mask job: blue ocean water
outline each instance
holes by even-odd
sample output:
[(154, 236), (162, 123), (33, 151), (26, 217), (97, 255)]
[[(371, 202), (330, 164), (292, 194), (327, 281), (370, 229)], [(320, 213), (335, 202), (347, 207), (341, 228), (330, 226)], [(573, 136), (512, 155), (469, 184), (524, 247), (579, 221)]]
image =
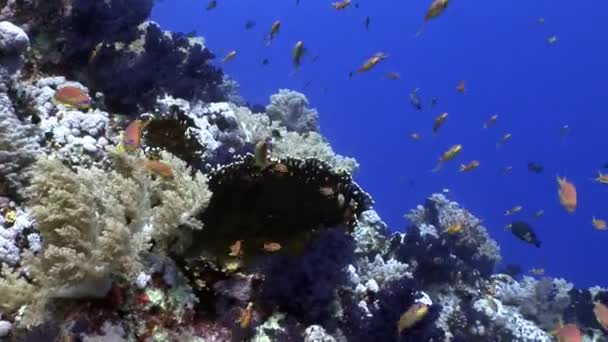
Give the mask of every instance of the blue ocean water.
[[(606, 134), (608, 119), (604, 105), (608, 75), (608, 23), (605, 19), (608, 3), (598, 0), (571, 2), (548, 1), (452, 1), (444, 14), (426, 24), (421, 37), (415, 37), (431, 1), (356, 1), (344, 11), (336, 11), (328, 1), (297, 0), (218, 0), (217, 8), (206, 12), (207, 3), (200, 0), (165, 0), (156, 4), (152, 18), (166, 29), (184, 32), (196, 30), (216, 56), (217, 63), (233, 49), (239, 54), (222, 68), (241, 85), (240, 93), (250, 103), (267, 105), (269, 96), (282, 87), (303, 92), (320, 114), (321, 133), (329, 139), (336, 152), (357, 158), (361, 166), (354, 178), (376, 199), (376, 209), (392, 230), (404, 230), (408, 224), (402, 215), (433, 193), (449, 188), (449, 195), (480, 218), (501, 247), (505, 263), (520, 264), (526, 271), (533, 267), (544, 268), (548, 276), (563, 277), (581, 287), (608, 284), (608, 273), (604, 271), (608, 231), (596, 231), (591, 224), (592, 216), (608, 219), (608, 187), (592, 180), (608, 160)], [(541, 249), (521, 242), (502, 228), (515, 218), (530, 221), (542, 243)], [(575, 213), (568, 214), (558, 202), (556, 175), (565, 176), (577, 186), (579, 205)], [(370, 72), (349, 79), (348, 74), (378, 51), (391, 55)], [(463, 152), (436, 174), (431, 172), (441, 154), (453, 144), (463, 144)], [(294, 73), (290, 52), (298, 39), (303, 41), (308, 51), (300, 70)], [(275, 19), (282, 22), (281, 31), (269, 48), (263, 41)], [(450, 115), (436, 137), (431, 134), (434, 117), (445, 111)], [(417, 87), (425, 108), (418, 112), (410, 105), (408, 94)], [(457, 173), (459, 164), (478, 159), (482, 165), (470, 174)], [(539, 175), (527, 171), (528, 160), (542, 163), (545, 171)], [(496, 112), (499, 116), (495, 125), (484, 131), (481, 124)], [(521, 204), (523, 212), (506, 218), (504, 211)], [(514, 137), (499, 149), (496, 144), (506, 132)], [(462, 95), (455, 90), (459, 80), (466, 80), (466, 92)], [(407, 135), (414, 130), (422, 134), (422, 141), (412, 141)], [(399, 72), (401, 80), (388, 80), (388, 72)], [(512, 174), (502, 176), (501, 168), (513, 166)], [(569, 125), (569, 134), (562, 139), (561, 126)], [(251, 30), (244, 30), (248, 19), (257, 23)], [(428, 105), (433, 96), (440, 100), (433, 109)], [(371, 18), (369, 32), (364, 27), (365, 16)], [(540, 219), (533, 216), (541, 208), (546, 213)], [(558, 36), (555, 45), (546, 40), (552, 35)], [(270, 65), (261, 66), (266, 57)]]

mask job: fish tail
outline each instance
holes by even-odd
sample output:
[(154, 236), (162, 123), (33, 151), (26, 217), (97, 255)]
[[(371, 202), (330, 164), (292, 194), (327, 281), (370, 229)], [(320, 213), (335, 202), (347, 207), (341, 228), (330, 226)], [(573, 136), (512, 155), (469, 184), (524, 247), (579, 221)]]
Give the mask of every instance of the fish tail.
[(440, 171), (440, 170), (442, 166), (442, 162), (439, 162), (435, 168), (430, 171), (435, 173), (439, 171)]
[(420, 37), (422, 35), (424, 28), (424, 23), (423, 23), (418, 30), (415, 35), (416, 38)]

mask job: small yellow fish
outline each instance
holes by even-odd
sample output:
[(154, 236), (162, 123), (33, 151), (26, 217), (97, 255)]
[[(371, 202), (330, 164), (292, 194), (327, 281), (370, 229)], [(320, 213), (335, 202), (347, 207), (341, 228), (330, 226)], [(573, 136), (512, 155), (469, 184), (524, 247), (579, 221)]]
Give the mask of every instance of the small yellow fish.
[(447, 8), (449, 1), (450, 0), (434, 0), (429, 8), (426, 13), (424, 18), (425, 22), (435, 18), (442, 14), (445, 9)]
[(480, 162), (476, 160), (472, 160), (472, 161), (466, 164), (461, 164), (460, 170), (458, 171), (463, 172), (469, 172), (479, 167), (480, 163)]
[(505, 211), (504, 215), (507, 216), (509, 216), (515, 214), (519, 212), (523, 209), (523, 206), (519, 205), (517, 205), (510, 209)]
[(272, 24), (270, 32), (267, 37), (266, 40), (266, 46), (268, 46), (271, 44), (275, 37), (279, 32), (281, 25), (281, 21), (279, 20), (277, 20)]
[(502, 146), (512, 138), (512, 137), (511, 133), (507, 133), (503, 135), (503, 136), (497, 144), (497, 147), (501, 147)]
[(359, 73), (365, 72), (370, 70), (375, 66), (382, 60), (388, 57), (388, 55), (384, 53), (380, 52), (378, 52), (373, 56), (366, 61), (358, 70)]
[(544, 210), (540, 209), (542, 210), (538, 210), (535, 214), (535, 218), (536, 217), (538, 218), (543, 216), (544, 214)]
[(435, 135), (437, 132), (443, 125), (448, 116), (448, 114), (449, 113), (445, 112), (443, 113), (442, 113), (435, 118), (432, 130)]
[(252, 317), (253, 306), (253, 302), (249, 302), (246, 307), (246, 308), (241, 310), (241, 313), (239, 319), (235, 322), (239, 323), (240, 327), (244, 329), (248, 328), (250, 325)]
[(597, 219), (594, 217), (592, 217), (592, 224), (596, 230), (606, 230), (607, 228), (607, 223), (605, 220), (601, 219)]
[(498, 118), (498, 114), (493, 114), (485, 123), (484, 121), (483, 128), (485, 129), (489, 128), (491, 126), (496, 122)]
[(453, 235), (462, 232), (462, 231), (464, 227), (463, 223), (458, 222), (449, 226), (444, 232), (448, 234)]
[(332, 6), (337, 10), (342, 10), (346, 8), (351, 4), (351, 0), (343, 0), (341, 1), (332, 3)]
[(412, 140), (417, 141), (421, 140), (422, 137), (421, 136), (418, 132), (411, 132), (409, 135), (409, 136)]
[(462, 145), (458, 144), (451, 146), (441, 157), (440, 157), (438, 165), (431, 171), (436, 172), (440, 170), (444, 163), (453, 159), (462, 151)]
[(269, 252), (274, 252), (279, 251), (282, 247), (279, 243), (275, 242), (266, 242), (268, 243), (264, 243), (263, 248), (264, 251)]
[(540, 276), (544, 275), (545, 271), (543, 268), (532, 268), (529, 272), (535, 275)]
[(511, 173), (513, 168), (512, 166), (508, 166), (504, 167), (501, 171), (501, 173), (504, 177), (505, 176)]
[(414, 303), (402, 314), (397, 324), (397, 332), (399, 336), (404, 330), (409, 329), (425, 317), (429, 310), (428, 305), (421, 303)]
[(236, 50), (232, 50), (224, 57), (223, 62), (224, 63), (226, 63), (233, 59), (237, 54), (237, 52)]
[(598, 175), (594, 180), (600, 183), (604, 184), (608, 184), (608, 174), (604, 174), (600, 171), (598, 169)]
[(305, 53), (306, 51), (303, 41), (297, 41), (292, 51), (292, 57), (293, 63), (295, 68), (299, 68), (301, 64), (301, 59)]

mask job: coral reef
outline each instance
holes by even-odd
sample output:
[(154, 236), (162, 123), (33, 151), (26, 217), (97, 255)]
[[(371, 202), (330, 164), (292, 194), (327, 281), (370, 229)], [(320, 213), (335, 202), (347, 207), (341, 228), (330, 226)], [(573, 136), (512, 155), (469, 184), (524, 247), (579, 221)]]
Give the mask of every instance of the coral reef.
[(152, 108), (156, 97), (166, 93), (184, 98), (211, 101), (223, 100), (224, 96), (220, 87), (223, 81), (222, 72), (207, 62), (215, 56), (205, 47), (202, 39), (190, 38), (183, 34), (162, 31), (156, 23), (146, 21), (152, 8), (153, 0), (116, 0), (97, 2), (80, 0), (71, 2), (49, 1), (43, 4), (29, 1), (16, 3), (10, 0), (0, 11), (0, 19), (8, 20), (24, 28), (33, 40), (30, 67), (35, 72), (58, 73), (87, 84), (95, 92), (99, 91), (104, 93), (107, 105), (114, 111), (131, 114)]
[(304, 94), (286, 89), (280, 89), (278, 93), (274, 94), (270, 97), (270, 103), (266, 108), (266, 113), (272, 121), (278, 121), (290, 131), (294, 131), (299, 133), (303, 133), (312, 131), (319, 132), (318, 121), (318, 112), (314, 109), (308, 109), (308, 100)]
[[(371, 197), (351, 178), (358, 166), (355, 159), (338, 155), (319, 132), (317, 111), (310, 108), (305, 94), (283, 89), (271, 96), (269, 106), (249, 105), (238, 95), (238, 84), (208, 62), (213, 58), (203, 39), (164, 31), (148, 20), (152, 0), (64, 1), (0, 1), (0, 26), (0, 338), (15, 341), (308, 341), (313, 342), (362, 341), (550, 341), (559, 320), (579, 326), (587, 340), (605, 341), (607, 336), (592, 311), (597, 302), (608, 304), (608, 291), (602, 288), (578, 289), (563, 279), (523, 277), (520, 281), (494, 270), (501, 261), (500, 249), (480, 220), (443, 194), (434, 194), (406, 215), (410, 225), (404, 233), (389, 229), (374, 209)], [(124, 148), (127, 140), (142, 141), (133, 148)], [(504, 273), (520, 273), (515, 266), (506, 265)], [(136, 136), (127, 128), (137, 118)]]

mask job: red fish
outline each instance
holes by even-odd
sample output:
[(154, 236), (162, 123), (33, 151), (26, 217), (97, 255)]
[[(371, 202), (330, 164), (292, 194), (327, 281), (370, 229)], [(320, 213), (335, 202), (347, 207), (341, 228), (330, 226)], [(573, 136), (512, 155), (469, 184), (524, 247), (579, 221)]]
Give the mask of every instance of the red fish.
[(55, 99), (63, 104), (81, 109), (88, 109), (90, 106), (92, 101), (89, 95), (80, 88), (75, 86), (65, 86), (58, 89), (55, 94)]

